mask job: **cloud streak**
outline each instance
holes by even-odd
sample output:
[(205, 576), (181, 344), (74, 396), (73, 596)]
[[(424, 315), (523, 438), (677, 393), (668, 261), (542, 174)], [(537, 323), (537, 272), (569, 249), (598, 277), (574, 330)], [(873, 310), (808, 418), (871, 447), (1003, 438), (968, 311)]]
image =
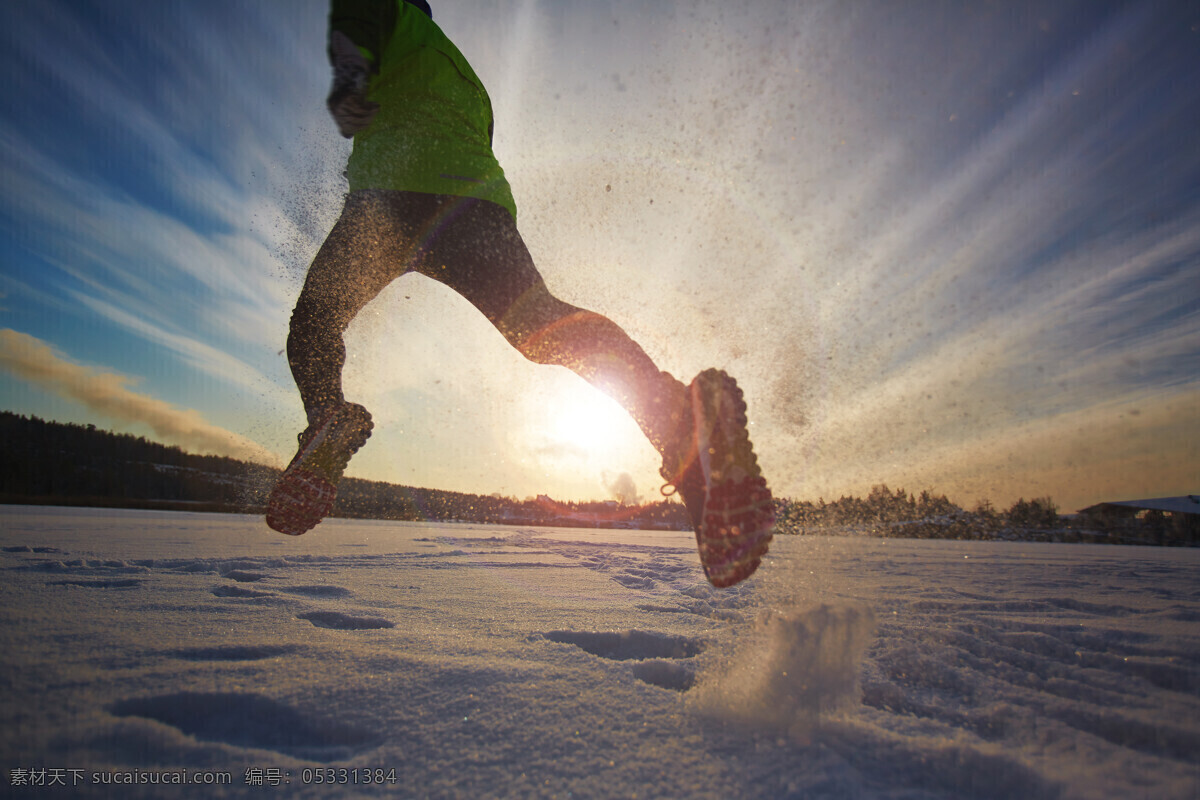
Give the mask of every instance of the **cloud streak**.
[(40, 339), (9, 329), (1, 329), (0, 334), (0, 367), (12, 375), (47, 391), (78, 402), (109, 419), (122, 423), (147, 425), (164, 441), (193, 452), (228, 456), (245, 460), (278, 465), (279, 457), (247, 438), (209, 423), (196, 410), (182, 409), (131, 389), (132, 377), (101, 371), (74, 363)]

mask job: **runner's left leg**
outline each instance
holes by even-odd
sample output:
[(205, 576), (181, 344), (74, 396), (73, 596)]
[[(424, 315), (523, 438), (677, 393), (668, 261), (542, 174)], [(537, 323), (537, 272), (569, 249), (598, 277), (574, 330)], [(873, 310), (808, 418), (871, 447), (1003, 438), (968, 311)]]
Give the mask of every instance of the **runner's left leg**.
[(701, 561), (708, 580), (717, 587), (733, 586), (755, 572), (769, 545), (774, 516), (773, 501), (750, 445), (743, 397), (732, 378), (717, 370), (706, 370), (687, 387), (655, 366), (650, 357), (618, 325), (600, 314), (575, 307), (552, 296), (539, 274), (510, 214), (499, 206), (479, 201), (458, 201), (419, 269), (450, 286), (472, 302), (524, 356), (536, 362), (566, 366), (619, 401), (631, 414), (663, 458), (663, 477), (681, 493), (696, 535)]

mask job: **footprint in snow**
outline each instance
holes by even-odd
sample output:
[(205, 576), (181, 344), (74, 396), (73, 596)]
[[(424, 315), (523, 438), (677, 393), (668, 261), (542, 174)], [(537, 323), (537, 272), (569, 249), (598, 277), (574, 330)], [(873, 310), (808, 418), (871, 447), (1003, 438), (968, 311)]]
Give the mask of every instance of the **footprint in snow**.
[(331, 720), (323, 719), (266, 697), (254, 694), (181, 692), (172, 694), (126, 699), (113, 704), (108, 710), (115, 716), (147, 718), (172, 727), (198, 739), (223, 743), (239, 747), (271, 750), (299, 758), (327, 762), (348, 759), (368, 745), (371, 737), (364, 732)]
[(631, 667), (634, 677), (647, 683), (679, 692), (687, 691), (694, 685), (695, 671), (689, 660), (703, 650), (704, 644), (702, 640), (689, 637), (635, 630), (623, 632), (588, 632), (559, 630), (544, 634), (545, 638), (555, 642), (574, 645), (587, 652), (606, 659), (624, 661), (638, 661)]
[(181, 659), (200, 662), (219, 661), (246, 661), (261, 660), (294, 653), (298, 648), (286, 645), (217, 645), (219, 646), (185, 648), (170, 652), (173, 656)]
[(274, 596), (272, 592), (266, 592), (247, 589), (236, 586), (219, 586), (212, 589), (211, 592), (214, 596), (228, 598), (258, 598)]
[(594, 655), (613, 660), (641, 660), (649, 658), (662, 658), (681, 659), (693, 657), (702, 651), (704, 646), (701, 640), (689, 637), (635, 630), (623, 632), (592, 632), (557, 630), (544, 634), (545, 638), (555, 642), (572, 644)]
[(661, 660), (647, 660), (636, 663), (632, 667), (634, 677), (644, 682), (667, 689), (679, 692), (685, 692), (692, 688), (695, 682), (695, 668), (689, 663)]
[(630, 589), (653, 590), (657, 585), (657, 581), (650, 577), (643, 575), (637, 575), (625, 573), (619, 573), (611, 576), (612, 580), (625, 587)]
[(141, 585), (142, 581), (135, 579), (123, 579), (107, 580), (103, 579), (89, 580), (84, 580), (65, 580), (55, 582), (47, 585), (69, 586), (76, 587), (102, 589), (127, 589), (136, 588)]
[(234, 569), (227, 572), (223, 573), (222, 577), (241, 583), (254, 582), (262, 580), (268, 576), (263, 573)]
[(307, 620), (317, 627), (339, 630), (359, 630), (382, 629), (394, 627), (394, 623), (388, 620), (376, 617), (355, 616), (339, 612), (309, 612), (298, 616), (298, 618)]
[(327, 585), (303, 585), (299, 586), (289, 586), (275, 587), (282, 592), (314, 598), (343, 598), (354, 594), (349, 590), (339, 586)]

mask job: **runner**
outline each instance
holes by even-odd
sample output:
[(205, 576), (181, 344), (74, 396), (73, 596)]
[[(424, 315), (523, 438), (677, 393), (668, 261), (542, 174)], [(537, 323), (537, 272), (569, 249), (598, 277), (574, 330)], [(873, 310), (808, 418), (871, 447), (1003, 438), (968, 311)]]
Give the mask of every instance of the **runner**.
[(392, 281), (410, 271), (426, 275), (457, 291), (483, 313), (518, 351), (536, 363), (563, 365), (622, 403), (663, 458), (662, 476), (682, 497), (697, 535), (702, 566), (713, 585), (729, 587), (753, 573), (767, 549), (774, 519), (773, 502), (749, 441), (743, 396), (733, 379), (719, 370), (705, 370), (688, 385), (659, 370), (641, 347), (610, 319), (559, 300), (549, 293), (517, 229), (514, 197), (492, 150), (493, 115), (488, 94), (464, 57), (433, 21), (430, 5), (420, 0), (333, 0), (330, 18), (329, 54), (335, 76), (327, 105), (342, 135), (354, 140), (347, 171), (350, 187), (344, 210), (311, 266), (291, 319), (287, 356), (309, 420), (296, 454), (268, 498), (267, 524), (279, 532), (298, 536), (318, 524), (333, 508), (338, 483), (352, 455), (367, 442), (373, 425), (368, 411), (343, 397), (344, 332), (359, 311)]

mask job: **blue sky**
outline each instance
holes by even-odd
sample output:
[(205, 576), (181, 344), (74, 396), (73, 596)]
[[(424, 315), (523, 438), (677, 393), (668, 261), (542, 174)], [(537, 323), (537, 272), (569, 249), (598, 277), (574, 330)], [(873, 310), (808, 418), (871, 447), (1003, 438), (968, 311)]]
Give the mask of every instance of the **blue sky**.
[[(435, 18), (470, 59), (493, 97), (497, 153), (514, 187), (523, 233), (553, 292), (623, 324), (662, 367), (686, 379), (709, 365), (729, 369), (747, 390), (757, 452), (777, 494), (807, 499), (864, 491), (875, 483), (943, 491), (964, 505), (1051, 494), (1067, 511), (1093, 501), (1200, 491), (1200, 72), (1200, 13), (1189, 3), (540, 2), (435, 3)], [(0, 224), (0, 408), (138, 433), (204, 451), (287, 460), (303, 415), (280, 350), (305, 268), (340, 210), (347, 145), (325, 114), (324, 3), (6, 3), (0, 11), (4, 65)], [(441, 286), (407, 275), (370, 306), (348, 333), (347, 391), (375, 413), (378, 432), (349, 470), (363, 477), (482, 493), (598, 498), (625, 472), (645, 498), (656, 494), (655, 455), (616, 408), (566, 371), (524, 363), (469, 306)]]

